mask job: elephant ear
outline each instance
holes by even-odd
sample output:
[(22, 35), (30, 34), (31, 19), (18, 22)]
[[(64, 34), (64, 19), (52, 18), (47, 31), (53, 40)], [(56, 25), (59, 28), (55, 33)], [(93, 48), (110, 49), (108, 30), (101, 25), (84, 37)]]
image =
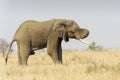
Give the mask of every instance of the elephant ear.
[(67, 33), (68, 27), (69, 29), (72, 25), (72, 21), (63, 19), (59, 20), (58, 20), (55, 22), (54, 29), (58, 34), (58, 36), (65, 40), (65, 42), (68, 42), (69, 40), (68, 31)]
[(63, 34), (63, 36), (62, 36), (65, 41), (66, 42), (70, 41), (69, 40), (68, 32), (66, 31), (64, 31)]

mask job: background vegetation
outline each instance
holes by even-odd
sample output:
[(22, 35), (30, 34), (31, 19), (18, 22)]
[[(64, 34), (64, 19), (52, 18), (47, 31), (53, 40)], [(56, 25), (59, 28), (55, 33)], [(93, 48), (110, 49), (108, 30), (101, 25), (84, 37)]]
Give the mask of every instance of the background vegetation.
[(109, 49), (111, 50), (95, 51), (90, 50), (84, 51), (73, 51), (67, 50), (69, 51), (63, 51), (63, 65), (54, 64), (50, 57), (46, 54), (46, 51), (42, 52), (36, 52), (36, 54), (29, 57), (28, 64), (28, 66), (18, 66), (17, 61), (17, 54), (10, 54), (7, 67), (6, 65), (5, 67), (4, 58), (3, 58), (1, 53), (0, 57), (0, 80), (120, 80), (120, 50), (118, 49)]

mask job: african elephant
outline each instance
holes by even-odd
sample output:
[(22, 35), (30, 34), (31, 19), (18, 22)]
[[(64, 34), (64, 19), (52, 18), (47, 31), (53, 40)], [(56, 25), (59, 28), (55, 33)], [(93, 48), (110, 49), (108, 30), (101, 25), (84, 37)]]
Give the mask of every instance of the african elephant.
[(34, 51), (40, 49), (46, 48), (47, 46), (47, 52), (50, 57), (51, 57), (55, 64), (56, 63), (62, 63), (62, 48), (61, 43), (64, 39), (65, 42), (68, 42), (70, 37), (71, 38), (78, 40), (85, 38), (88, 36), (89, 32), (87, 29), (81, 28), (79, 26), (74, 20), (62, 19), (52, 19), (50, 20), (40, 22), (31, 20), (23, 22), (18, 29), (15, 34), (12, 40), (5, 60), (6, 60), (6, 65), (7, 63), (8, 55), (11, 48), (13, 42), (15, 41), (17, 42), (18, 50), (18, 63), (21, 65), (27, 65), (27, 61), (29, 56), (34, 54)]

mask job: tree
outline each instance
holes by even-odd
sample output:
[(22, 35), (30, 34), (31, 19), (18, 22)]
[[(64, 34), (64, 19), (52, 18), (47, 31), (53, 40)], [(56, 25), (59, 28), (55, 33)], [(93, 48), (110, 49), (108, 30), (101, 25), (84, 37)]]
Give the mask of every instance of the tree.
[(96, 47), (97, 52), (98, 51), (103, 51), (104, 50), (103, 47), (104, 46), (98, 45)]
[(9, 44), (6, 39), (1, 38), (0, 41), (0, 51), (3, 55), (3, 58), (5, 56), (5, 52), (6, 52), (9, 46)]
[(103, 46), (99, 45), (95, 45), (97, 44), (94, 42), (92, 44), (88, 46), (89, 51), (90, 50), (99, 51), (103, 51)]
[(96, 44), (94, 41), (93, 43), (88, 46), (88, 49), (91, 50), (95, 50)]

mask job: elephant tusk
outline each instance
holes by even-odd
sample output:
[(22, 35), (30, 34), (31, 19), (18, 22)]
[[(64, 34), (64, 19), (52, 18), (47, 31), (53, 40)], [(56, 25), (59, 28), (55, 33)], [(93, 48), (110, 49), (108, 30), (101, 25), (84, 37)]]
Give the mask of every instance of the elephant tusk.
[(93, 42), (88, 42), (81, 39), (80, 38), (80, 42), (84, 43), (85, 44), (90, 45), (94, 42), (92, 41)]

